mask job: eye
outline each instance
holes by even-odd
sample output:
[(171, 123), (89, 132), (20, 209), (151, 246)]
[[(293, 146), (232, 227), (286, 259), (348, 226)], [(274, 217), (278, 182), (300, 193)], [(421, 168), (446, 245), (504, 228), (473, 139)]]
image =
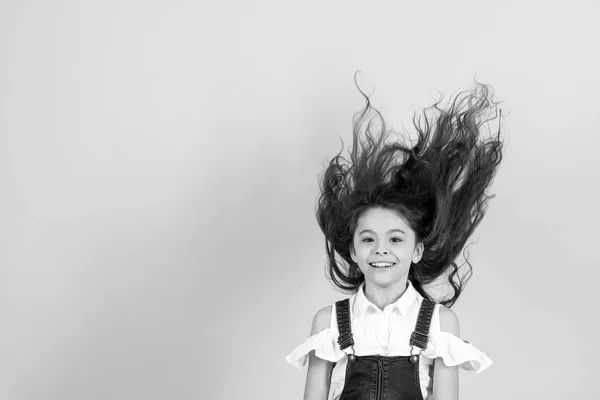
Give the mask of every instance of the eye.
[(365, 242), (368, 241), (372, 241), (372, 238), (367, 238), (369, 237), (365, 238), (361, 241)]
[(400, 238), (394, 237), (396, 238), (392, 238), (392, 241), (398, 242), (402, 242), (402, 239)]

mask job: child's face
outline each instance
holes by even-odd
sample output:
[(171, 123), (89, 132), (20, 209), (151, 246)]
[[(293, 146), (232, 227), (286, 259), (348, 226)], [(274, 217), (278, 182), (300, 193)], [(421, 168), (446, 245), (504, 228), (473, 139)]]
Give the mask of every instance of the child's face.
[[(423, 251), (422, 243), (416, 244), (416, 235), (398, 211), (385, 208), (375, 207), (367, 210), (359, 217), (353, 241), (355, 251), (351, 251), (352, 260), (356, 262), (363, 273), (367, 282), (373, 282), (378, 285), (385, 286), (407, 278), (411, 263), (420, 261)], [(395, 263), (390, 267), (377, 267), (370, 264), (377, 262), (388, 262)]]

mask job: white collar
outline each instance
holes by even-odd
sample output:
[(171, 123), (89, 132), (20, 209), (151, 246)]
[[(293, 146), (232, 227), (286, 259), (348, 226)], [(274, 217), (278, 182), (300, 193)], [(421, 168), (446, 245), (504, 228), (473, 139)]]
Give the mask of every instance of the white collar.
[[(389, 307), (397, 309), (401, 316), (405, 316), (413, 303), (418, 297), (418, 293), (412, 284), (410, 280), (407, 280), (407, 287), (403, 294), (397, 301), (385, 307)], [(377, 309), (377, 306), (367, 299), (364, 293), (365, 281), (359, 287), (355, 299), (355, 306), (360, 316), (364, 316), (369, 307), (373, 307)]]

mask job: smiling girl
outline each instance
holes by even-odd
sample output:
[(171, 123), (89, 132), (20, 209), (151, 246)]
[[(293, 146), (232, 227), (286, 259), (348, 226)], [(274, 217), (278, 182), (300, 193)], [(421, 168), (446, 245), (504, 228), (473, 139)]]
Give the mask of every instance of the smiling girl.
[[(402, 135), (395, 135), (397, 140), (386, 141), (391, 136), (380, 113), (371, 107), (369, 99), (361, 90), (367, 105), (354, 119), (353, 142), (348, 161), (339, 154), (331, 160), (322, 178), (317, 218), (326, 240), (329, 277), (336, 286), (352, 295), (318, 311), (313, 319), (311, 336), (285, 358), (299, 369), (309, 361), (304, 400), (458, 400), (458, 367), (479, 373), (493, 363), (486, 355), (460, 336), (458, 317), (450, 308), (456, 302), (472, 270), (469, 261), (459, 266), (457, 260), (467, 241), (485, 214), (488, 199), (494, 196), (486, 194), (502, 158), (502, 143), (499, 130), (485, 138), (489, 122), (499, 116), (489, 86), (477, 84), (472, 90), (458, 94), (442, 109), (440, 101), (413, 119), (418, 137), (412, 146)], [(446, 282), (452, 294), (436, 301), (425, 287), (439, 280)]]

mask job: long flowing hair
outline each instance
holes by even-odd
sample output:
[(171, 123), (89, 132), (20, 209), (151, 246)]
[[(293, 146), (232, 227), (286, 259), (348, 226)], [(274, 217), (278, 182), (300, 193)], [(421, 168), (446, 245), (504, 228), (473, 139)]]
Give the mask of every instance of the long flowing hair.
[[(495, 195), (487, 193), (502, 158), (503, 143), (500, 137), (502, 114), (493, 98), (492, 87), (476, 82), (474, 88), (458, 93), (443, 107), (441, 98), (419, 114), (415, 113), (412, 121), (417, 134), (414, 144), (406, 134), (395, 133), (388, 129), (381, 113), (371, 106), (369, 97), (356, 85), (366, 100), (366, 106), (353, 117), (353, 142), (347, 159), (342, 156), (344, 148), (330, 160), (319, 181), (321, 191), (316, 210), (318, 223), (325, 236), (328, 277), (339, 289), (355, 293), (365, 277), (351, 257), (351, 248), (358, 218), (370, 207), (382, 207), (399, 211), (416, 234), (416, 240), (425, 246), (420, 262), (411, 264), (409, 275), (412, 284), (421, 295), (433, 300), (424, 287), (445, 274), (454, 294), (438, 302), (450, 308), (455, 303), (472, 273), (472, 267), (464, 250), (466, 243), (486, 213), (487, 201)], [(457, 264), (462, 250), (465, 263)]]

